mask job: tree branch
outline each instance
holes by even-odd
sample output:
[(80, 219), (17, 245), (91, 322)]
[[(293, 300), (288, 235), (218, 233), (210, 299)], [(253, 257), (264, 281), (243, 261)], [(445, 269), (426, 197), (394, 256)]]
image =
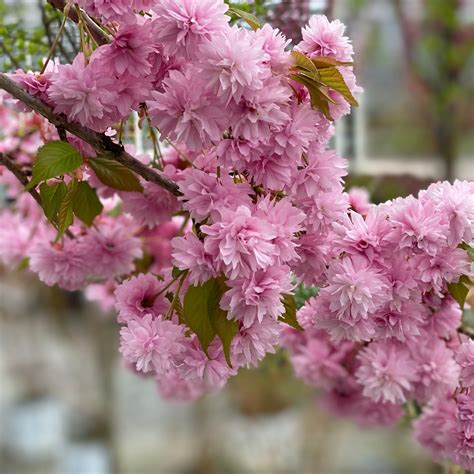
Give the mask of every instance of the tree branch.
[[(97, 23), (90, 17), (84, 12), (82, 12), (82, 17), (94, 39), (97, 43), (100, 46), (111, 42), (111, 39), (107, 33), (103, 31)], [(64, 0), (47, 0), (49, 4), (58, 10), (63, 11), (65, 7), (66, 3)], [(69, 12), (68, 16), (73, 22), (78, 23), (79, 20), (76, 12), (72, 7)]]
[(107, 136), (94, 131), (73, 122), (69, 122), (64, 115), (54, 113), (52, 108), (38, 98), (30, 94), (11, 79), (4, 73), (0, 73), (0, 88), (6, 91), (27, 106), (44, 117), (55, 126), (63, 129), (80, 138), (93, 147), (98, 154), (114, 160), (124, 165), (139, 175), (146, 180), (162, 187), (176, 196), (180, 196), (181, 194), (176, 183), (144, 164), (126, 152), (122, 146), (115, 143)]
[[(23, 186), (27, 186), (29, 183), (28, 177), (14, 161), (14, 160), (4, 153), (0, 152), (0, 164), (4, 165), (21, 183)], [(29, 192), (39, 205), (42, 207), (42, 203), (41, 198), (38, 192), (34, 189), (30, 189)]]

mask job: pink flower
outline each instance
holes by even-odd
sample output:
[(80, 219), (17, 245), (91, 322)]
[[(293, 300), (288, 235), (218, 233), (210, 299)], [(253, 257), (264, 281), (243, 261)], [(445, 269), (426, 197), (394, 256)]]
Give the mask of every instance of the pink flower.
[(77, 290), (83, 286), (87, 277), (90, 272), (90, 260), (87, 259), (82, 247), (78, 244), (77, 240), (72, 240), (66, 239), (63, 245), (57, 244), (51, 245), (48, 241), (41, 240), (32, 245), (28, 254), (30, 258), (29, 267), (33, 272), (38, 274), (39, 279), (48, 286), (58, 285), (60, 287), (69, 291), (73, 291)]
[(310, 106), (308, 102), (301, 104), (293, 104), (286, 110), (289, 116), (289, 120), (280, 130), (276, 130), (272, 138), (272, 145), (276, 154), (289, 157), (293, 160), (297, 160), (297, 164), (301, 164), (301, 159), (302, 153), (307, 152), (318, 131), (317, 127), (318, 119), (317, 113)]
[(137, 320), (132, 319), (128, 321), (128, 325), (124, 327), (120, 330), (120, 350), (126, 361), (135, 365), (137, 370), (146, 373), (154, 370), (158, 375), (164, 374), (173, 368), (186, 349), (185, 327), (163, 319), (161, 315), (154, 318), (149, 314)]
[(362, 257), (355, 256), (351, 257), (345, 257), (333, 264), (328, 273), (328, 279), (329, 285), (325, 288), (321, 290), (321, 294), (326, 294), (330, 296), (331, 300), (329, 304), (330, 309), (338, 319), (353, 320), (366, 319), (370, 313), (373, 313), (389, 300), (389, 295), (386, 281), (378, 270), (370, 265), (369, 261)]
[(452, 246), (456, 246), (463, 241), (470, 244), (474, 237), (474, 193), (469, 182), (456, 180), (453, 184), (446, 182), (435, 183), (429, 186), (427, 190), (420, 193), (420, 200), (424, 202), (432, 201), (436, 204), (438, 209), (448, 222), (449, 226), (448, 245)]
[(348, 216), (344, 216), (341, 223), (334, 223), (334, 230), (337, 235), (335, 245), (340, 251), (355, 255), (363, 255), (371, 261), (379, 259), (380, 254), (384, 252), (390, 244), (387, 237), (391, 229), (384, 212), (380, 212), (379, 208), (373, 207), (369, 212), (365, 219), (359, 214), (352, 210)]
[(285, 198), (278, 201), (266, 197), (258, 200), (255, 216), (260, 217), (273, 226), (276, 236), (273, 242), (276, 248), (276, 253), (281, 263), (285, 263), (299, 259), (297, 252), (298, 244), (295, 235), (303, 230), (302, 223), (305, 219), (305, 214), (291, 203), (291, 199)]
[(205, 220), (210, 216), (213, 221), (218, 220), (222, 209), (236, 210), (240, 205), (251, 206), (251, 200), (249, 195), (253, 194), (251, 187), (245, 183), (239, 183), (235, 184), (231, 177), (226, 174), (218, 178), (214, 175), (193, 168), (189, 168), (183, 171), (184, 178), (178, 183), (183, 196), (178, 199), (184, 201), (183, 208), (189, 211), (193, 219), (200, 223)]
[(242, 137), (251, 141), (258, 141), (267, 142), (271, 137), (274, 130), (283, 127), (287, 122), (289, 118), (286, 107), (289, 102), (291, 92), (290, 89), (282, 84), (279, 78), (272, 76), (264, 81), (263, 88), (256, 90), (249, 90), (236, 107), (232, 123), (233, 136), (238, 137)]
[(308, 157), (309, 162), (307, 166), (301, 169), (295, 177), (292, 183), (292, 193), (299, 196), (300, 199), (306, 198), (310, 198), (322, 192), (328, 192), (338, 187), (342, 184), (342, 178), (347, 174), (346, 170), (347, 162), (331, 150), (318, 150), (312, 152)]
[(451, 298), (446, 298), (441, 306), (430, 317), (427, 322), (427, 327), (441, 338), (448, 339), (455, 334), (461, 324), (462, 312), (458, 303)]
[(307, 215), (307, 219), (305, 223), (306, 228), (316, 233), (322, 233), (327, 235), (332, 228), (334, 222), (343, 218), (348, 208), (348, 203), (347, 194), (341, 192), (341, 187), (339, 186), (328, 192), (322, 192), (307, 198), (302, 198), (298, 195), (292, 194), (297, 204)]
[(140, 274), (124, 282), (118, 286), (115, 292), (115, 307), (118, 312), (117, 321), (122, 324), (126, 324), (132, 319), (140, 319), (147, 315), (154, 317), (164, 313), (169, 306), (163, 295), (157, 296), (161, 289), (164, 285), (159, 283), (158, 279), (151, 274)]
[(281, 328), (280, 324), (276, 321), (267, 318), (260, 322), (255, 321), (251, 326), (245, 328), (241, 328), (239, 332), (234, 339), (231, 347), (232, 363), (234, 367), (245, 367), (249, 368), (252, 366), (256, 367), (261, 360), (269, 353), (275, 353), (275, 348), (279, 341), (279, 336)]
[(218, 390), (222, 388), (229, 377), (236, 374), (236, 371), (228, 366), (225, 359), (221, 343), (213, 342), (209, 347), (207, 351), (208, 355), (206, 355), (195, 338), (187, 346), (186, 352), (182, 357), (182, 361), (179, 369), (183, 377), (188, 380), (201, 382), (205, 388), (209, 392)]
[(152, 92), (153, 100), (147, 102), (153, 125), (159, 128), (164, 137), (184, 143), (192, 151), (198, 151), (205, 146), (209, 146), (212, 142), (220, 139), (225, 128), (224, 121), (224, 110), (220, 107), (204, 82), (195, 69), (188, 67), (184, 73), (177, 70), (170, 71), (169, 75), (163, 82), (164, 92)]
[(206, 393), (206, 388), (202, 381), (183, 379), (179, 372), (170, 372), (159, 377), (158, 382), (158, 388), (160, 396), (164, 399), (173, 401), (186, 402), (194, 401)]
[(229, 17), (224, 14), (229, 7), (221, 0), (161, 0), (160, 2), (156, 2), (153, 9), (156, 15), (153, 21), (155, 30), (155, 40), (164, 44), (166, 54), (170, 55), (174, 54), (184, 56), (188, 59), (194, 59), (200, 45), (206, 40), (210, 40), (218, 34), (228, 28)]
[(234, 280), (229, 280), (225, 283), (231, 288), (222, 296), (221, 303), (222, 309), (229, 311), (228, 319), (236, 319), (242, 322), (244, 328), (249, 328), (256, 320), (260, 323), (267, 317), (276, 320), (285, 310), (282, 299), (284, 293), (291, 293), (293, 286), (289, 279), (289, 268), (285, 266), (282, 267), (274, 266), (264, 270), (259, 270), (251, 274), (249, 278), (241, 278)]
[(351, 208), (356, 212), (362, 215), (366, 215), (371, 207), (369, 199), (370, 197), (368, 192), (363, 188), (355, 187), (351, 187), (348, 192), (349, 198), (349, 203)]
[(423, 255), (418, 256), (415, 260), (419, 274), (419, 278), (429, 289), (430, 287), (439, 294), (442, 294), (445, 282), (451, 283), (457, 281), (461, 275), (470, 273), (470, 260), (467, 253), (463, 249), (446, 247), (435, 256)]
[(330, 392), (324, 395), (321, 401), (324, 407), (337, 416), (344, 416), (351, 417), (357, 424), (363, 428), (378, 426), (390, 427), (395, 425), (400, 422), (404, 414), (404, 410), (400, 404), (396, 404), (384, 402), (375, 402), (371, 399), (363, 396), (357, 383), (347, 383), (342, 387), (337, 387)]
[(97, 227), (90, 229), (88, 234), (82, 238), (79, 244), (83, 250), (82, 250), (90, 263), (91, 269), (91, 274), (102, 277), (109, 278), (129, 273), (134, 270), (134, 260), (141, 258), (143, 254), (140, 240), (134, 236), (126, 226), (126, 222), (111, 219), (100, 223)]
[(91, 284), (87, 286), (84, 293), (87, 300), (96, 303), (99, 307), (104, 313), (109, 313), (114, 307), (115, 300), (114, 295), (116, 288), (116, 284), (114, 280), (107, 280), (106, 282), (102, 283)]
[(246, 161), (241, 160), (240, 164), (236, 166), (236, 170), (247, 172), (251, 182), (257, 185), (261, 185), (272, 190), (280, 190), (289, 185), (291, 182), (293, 174), (297, 170), (296, 161), (292, 160), (290, 161), (285, 157), (275, 153), (265, 153), (263, 148), (261, 154), (252, 153)]
[(101, 62), (101, 67), (113, 74), (120, 76), (126, 72), (137, 79), (147, 75), (151, 72), (151, 65), (148, 60), (149, 55), (153, 52), (153, 46), (151, 36), (151, 23), (145, 20), (141, 25), (123, 25), (115, 36), (112, 42), (97, 49), (90, 60)]
[(339, 20), (329, 21), (325, 15), (316, 15), (311, 17), (307, 26), (302, 31), (303, 41), (299, 43), (298, 49), (312, 57), (325, 56), (333, 58), (339, 61), (351, 61), (353, 53), (353, 48), (348, 38), (344, 36), (345, 26)]
[(449, 446), (455, 443), (454, 436), (454, 430), (456, 423), (456, 418), (457, 410), (456, 403), (452, 398), (441, 397), (432, 399), (428, 405), (424, 407), (423, 411), (420, 417), (415, 420), (413, 424), (415, 439), (425, 448), (429, 450), (434, 459), (439, 460), (445, 457), (448, 453)]
[(158, 224), (168, 221), (173, 214), (178, 211), (180, 207), (177, 198), (172, 194), (154, 183), (146, 182), (143, 186), (144, 192), (124, 192), (120, 193), (124, 206), (124, 211), (131, 214), (134, 219), (140, 224), (151, 228)]
[(354, 347), (353, 343), (347, 341), (340, 344), (332, 344), (325, 332), (319, 332), (318, 335), (315, 334), (308, 338), (306, 344), (298, 349), (291, 359), (293, 364), (296, 376), (302, 378), (307, 384), (317, 387), (321, 387), (328, 390), (337, 385), (350, 375), (344, 364), (346, 358)]
[(263, 79), (270, 76), (270, 69), (265, 67), (263, 63), (267, 56), (262, 48), (256, 47), (252, 44), (252, 33), (244, 29), (235, 26), (226, 30), (221, 35), (215, 36), (209, 41), (200, 46), (200, 67), (202, 71), (202, 76), (212, 89), (217, 91), (217, 96), (221, 98), (223, 103), (228, 104), (232, 100), (237, 103), (250, 92), (259, 90), (263, 88)]
[(458, 379), (460, 370), (458, 365), (455, 361), (453, 351), (447, 348), (445, 341), (431, 337), (431, 339), (428, 334), (420, 336), (417, 340), (409, 341), (409, 345), (413, 362), (416, 366), (416, 382), (414, 386), (416, 399), (421, 402), (425, 402), (434, 396), (440, 396), (446, 393), (453, 393), (458, 384)]
[(205, 251), (214, 257), (218, 265), (231, 280), (241, 277), (248, 277), (255, 271), (267, 268), (274, 263), (275, 247), (273, 240), (277, 235), (272, 225), (265, 221), (252, 215), (252, 211), (245, 206), (241, 206), (235, 211), (223, 211), (222, 220), (212, 225), (201, 226), (201, 230), (206, 234), (204, 245)]
[(291, 40), (287, 40), (283, 33), (278, 29), (272, 28), (270, 24), (266, 23), (254, 33), (254, 43), (263, 49), (269, 59), (264, 59), (264, 64), (268, 64), (275, 74), (285, 74), (290, 66), (291, 66), (292, 60), (290, 53), (285, 48), (290, 44)]
[(426, 307), (419, 303), (408, 301), (401, 305), (400, 309), (395, 309), (387, 305), (377, 311), (372, 317), (376, 326), (377, 336), (381, 338), (388, 338), (393, 337), (403, 342), (410, 338), (421, 335), (420, 329), (426, 322), (429, 311)]
[(461, 369), (460, 376), (460, 380), (463, 387), (474, 387), (474, 341), (469, 340), (458, 346), (460, 347), (456, 350), (455, 359)]
[(432, 201), (423, 203), (412, 196), (402, 199), (398, 199), (393, 203), (390, 216), (390, 221), (393, 226), (393, 230), (390, 236), (391, 241), (396, 244), (402, 249), (409, 249), (413, 248), (421, 250), (432, 256), (436, 255), (439, 251), (447, 242), (448, 226), (443, 222), (442, 215), (437, 212)]
[(330, 255), (328, 242), (326, 238), (323, 234), (307, 233), (298, 238), (298, 247), (296, 250), (299, 260), (292, 265), (293, 270), (303, 283), (310, 285), (321, 285), (329, 262)]
[(102, 70), (93, 64), (86, 65), (84, 56), (81, 52), (76, 57), (72, 65), (59, 65), (57, 73), (52, 76), (52, 83), (48, 90), (48, 95), (55, 105), (54, 109), (55, 113), (64, 113), (70, 120), (78, 122), (82, 125), (103, 132), (115, 121), (115, 113), (118, 96), (115, 85), (115, 80), (113, 76), (104, 74)]
[(407, 394), (412, 390), (414, 382), (416, 378), (416, 365), (407, 349), (399, 344), (391, 341), (372, 342), (360, 352), (357, 358), (361, 366), (357, 369), (356, 374), (357, 381), (363, 386), (363, 394), (378, 402), (402, 403), (406, 401)]
[(189, 270), (189, 282), (194, 285), (199, 285), (216, 276), (216, 272), (214, 268), (214, 262), (212, 256), (205, 251), (203, 243), (197, 238), (195, 234), (189, 232), (183, 237), (175, 237), (172, 241), (173, 250), (172, 255), (174, 265), (181, 270)]
[(32, 234), (32, 227), (26, 222), (22, 216), (13, 213), (7, 210), (3, 210), (0, 214), (0, 261), (6, 266), (12, 268), (19, 265), (23, 258), (27, 255), (28, 249), (33, 242), (31, 238)]

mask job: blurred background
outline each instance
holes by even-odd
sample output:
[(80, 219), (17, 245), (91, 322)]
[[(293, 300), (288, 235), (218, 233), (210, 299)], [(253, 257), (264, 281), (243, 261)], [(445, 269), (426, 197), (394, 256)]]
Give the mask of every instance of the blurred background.
[[(5, 474), (42, 473), (78, 474), (141, 473), (439, 473), (443, 468), (433, 465), (411, 439), (407, 425), (391, 431), (380, 429), (362, 430), (349, 421), (332, 418), (319, 409), (314, 392), (295, 380), (284, 352), (268, 358), (259, 370), (243, 371), (220, 393), (190, 405), (176, 404), (159, 399), (154, 381), (140, 378), (121, 367), (118, 355), (118, 330), (113, 314), (105, 314), (78, 293), (69, 294), (46, 287), (26, 273), (7, 273), (0, 268), (0, 472)], [(355, 46), (358, 81), (365, 90), (358, 109), (338, 124), (334, 147), (351, 162), (348, 186), (366, 186), (375, 202), (410, 194), (438, 179), (474, 179), (474, 0), (260, 0), (242, 6), (270, 22), (298, 42), (301, 27), (313, 13), (324, 13), (345, 23)], [(61, 18), (43, 1), (0, 1), (0, 70), (37, 69), (38, 61), (46, 55)], [(72, 29), (65, 34), (59, 50), (65, 60), (72, 58), (79, 43)], [(132, 127), (128, 135), (139, 151), (148, 149), (147, 134)]]

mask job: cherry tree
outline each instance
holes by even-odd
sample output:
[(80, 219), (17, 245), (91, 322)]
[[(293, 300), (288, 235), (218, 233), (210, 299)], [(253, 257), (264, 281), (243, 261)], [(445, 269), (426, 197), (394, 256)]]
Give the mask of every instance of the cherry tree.
[[(0, 156), (2, 182), (8, 187), (11, 205), (0, 213), (0, 257), (6, 266), (27, 268), (46, 284), (70, 290), (83, 289), (105, 307), (115, 306), (120, 330), (120, 351), (127, 366), (156, 380), (163, 397), (188, 401), (219, 389), (243, 367), (253, 367), (280, 345), (288, 349), (297, 375), (323, 392), (323, 405), (364, 425), (394, 425), (408, 411), (413, 420), (415, 438), (438, 459), (448, 459), (468, 469), (474, 468), (474, 344), (461, 312), (468, 290), (474, 228), (474, 184), (463, 181), (435, 183), (417, 196), (371, 205), (362, 192), (344, 193), (347, 163), (328, 146), (337, 120), (349, 113), (361, 91), (353, 72), (353, 49), (341, 22), (314, 15), (302, 31), (302, 40), (291, 51), (282, 33), (247, 13), (217, 0), (81, 0), (74, 2), (50, 2), (65, 13), (57, 36), (40, 72), (17, 71), (0, 75), (3, 104), (0, 117), (5, 133)], [(153, 156), (137, 154), (132, 146), (121, 143), (133, 111), (151, 128)], [(71, 64), (55, 61), (55, 47), (68, 21), (77, 22), (81, 48)], [(294, 290), (302, 285), (320, 290), (297, 311)]]

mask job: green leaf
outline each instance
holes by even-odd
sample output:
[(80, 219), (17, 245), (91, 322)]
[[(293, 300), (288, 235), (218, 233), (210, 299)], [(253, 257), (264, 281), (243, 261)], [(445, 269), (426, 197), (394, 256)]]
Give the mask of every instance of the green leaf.
[[(211, 321), (215, 328), (216, 332), (222, 343), (223, 349), (227, 364), (232, 368), (230, 357), (230, 350), (232, 341), (239, 331), (239, 326), (237, 322), (233, 320), (229, 320), (227, 317), (227, 312), (221, 309), (218, 303), (215, 313), (215, 318)], [(219, 292), (219, 300), (228, 289), (224, 278), (219, 278), (217, 281)]]
[(180, 270), (179, 268), (175, 267), (173, 267), (172, 270), (172, 278), (175, 279), (179, 278), (186, 270)]
[(321, 86), (312, 78), (307, 75), (299, 73), (300, 74), (291, 74), (290, 77), (300, 83), (304, 85), (308, 90), (310, 94), (311, 99), (311, 103), (314, 108), (320, 111), (325, 115), (327, 119), (332, 121), (333, 119), (330, 113), (329, 102), (333, 102), (328, 97), (326, 93), (320, 90)]
[(99, 199), (95, 190), (85, 181), (82, 181), (78, 183), (73, 204), (73, 210), (75, 215), (88, 226), (91, 226), (94, 220), (103, 210), (103, 206)]
[(35, 186), (40, 182), (72, 172), (81, 166), (82, 162), (82, 158), (80, 154), (73, 146), (66, 142), (60, 141), (54, 141), (46, 144), (39, 149), (32, 170), (32, 179), (26, 188), (29, 190)]
[(62, 202), (67, 192), (67, 185), (63, 182), (59, 182), (52, 185), (49, 185), (45, 183), (41, 184), (40, 189), (40, 193), (42, 204), (43, 209), (46, 216), (50, 222), (56, 221), (59, 210)]
[(316, 69), (322, 69), (337, 66), (353, 66), (353, 62), (342, 62), (335, 59), (334, 58), (326, 57), (320, 56), (322, 57), (318, 57), (311, 59), (312, 63), (318, 68)]
[(75, 196), (77, 188), (77, 181), (73, 180), (67, 186), (67, 191), (61, 204), (59, 209), (58, 216), (58, 232), (56, 240), (60, 239), (73, 222), (74, 218), (73, 207)]
[(313, 62), (304, 54), (298, 51), (294, 50), (291, 53), (291, 54), (295, 60), (295, 67), (299, 70), (301, 69), (317, 74), (317, 68)]
[(233, 14), (247, 22), (251, 28), (255, 31), (259, 29), (261, 26), (259, 20), (252, 14), (239, 9), (234, 7), (230, 7), (227, 12)]
[(188, 327), (196, 334), (200, 342), (202, 348), (207, 354), (207, 350), (217, 333), (215, 327), (211, 322), (212, 316), (215, 311), (219, 301), (218, 287), (215, 279), (211, 279), (199, 286), (190, 286), (187, 291), (184, 297), (184, 304), (183, 308), (184, 318)]
[(296, 304), (294, 296), (290, 294), (285, 294), (282, 301), (285, 308), (285, 313), (279, 317), (280, 321), (289, 325), (294, 328), (302, 331), (304, 330), (297, 320), (296, 315)]
[(350, 104), (354, 106), (358, 106), (358, 102), (354, 97), (348, 87), (342, 75), (339, 70), (335, 67), (328, 67), (319, 70), (319, 77), (321, 81), (330, 88), (340, 93)]
[(465, 302), (469, 291), (469, 286), (472, 284), (467, 276), (463, 275), (458, 282), (448, 284), (448, 288), (449, 292), (453, 298), (457, 301), (462, 309), (464, 309)]
[(114, 189), (131, 192), (142, 192), (143, 188), (139, 181), (138, 177), (130, 170), (122, 164), (110, 159), (103, 157), (89, 158), (88, 163), (99, 179), (102, 183)]
[(24, 257), (20, 262), (18, 266), (17, 270), (20, 271), (28, 269), (30, 261), (30, 257)]
[(467, 252), (471, 262), (474, 262), (474, 248), (468, 244), (463, 242), (458, 246), (463, 249)]
[(230, 355), (230, 348), (233, 339), (238, 332), (239, 327), (237, 322), (232, 320), (227, 319), (227, 312), (221, 309), (219, 305), (222, 295), (227, 289), (224, 278), (213, 278), (199, 286), (190, 286), (184, 297), (183, 316), (185, 323), (197, 336), (203, 349), (206, 353), (209, 346), (217, 334), (222, 343), (227, 363), (231, 366)]

